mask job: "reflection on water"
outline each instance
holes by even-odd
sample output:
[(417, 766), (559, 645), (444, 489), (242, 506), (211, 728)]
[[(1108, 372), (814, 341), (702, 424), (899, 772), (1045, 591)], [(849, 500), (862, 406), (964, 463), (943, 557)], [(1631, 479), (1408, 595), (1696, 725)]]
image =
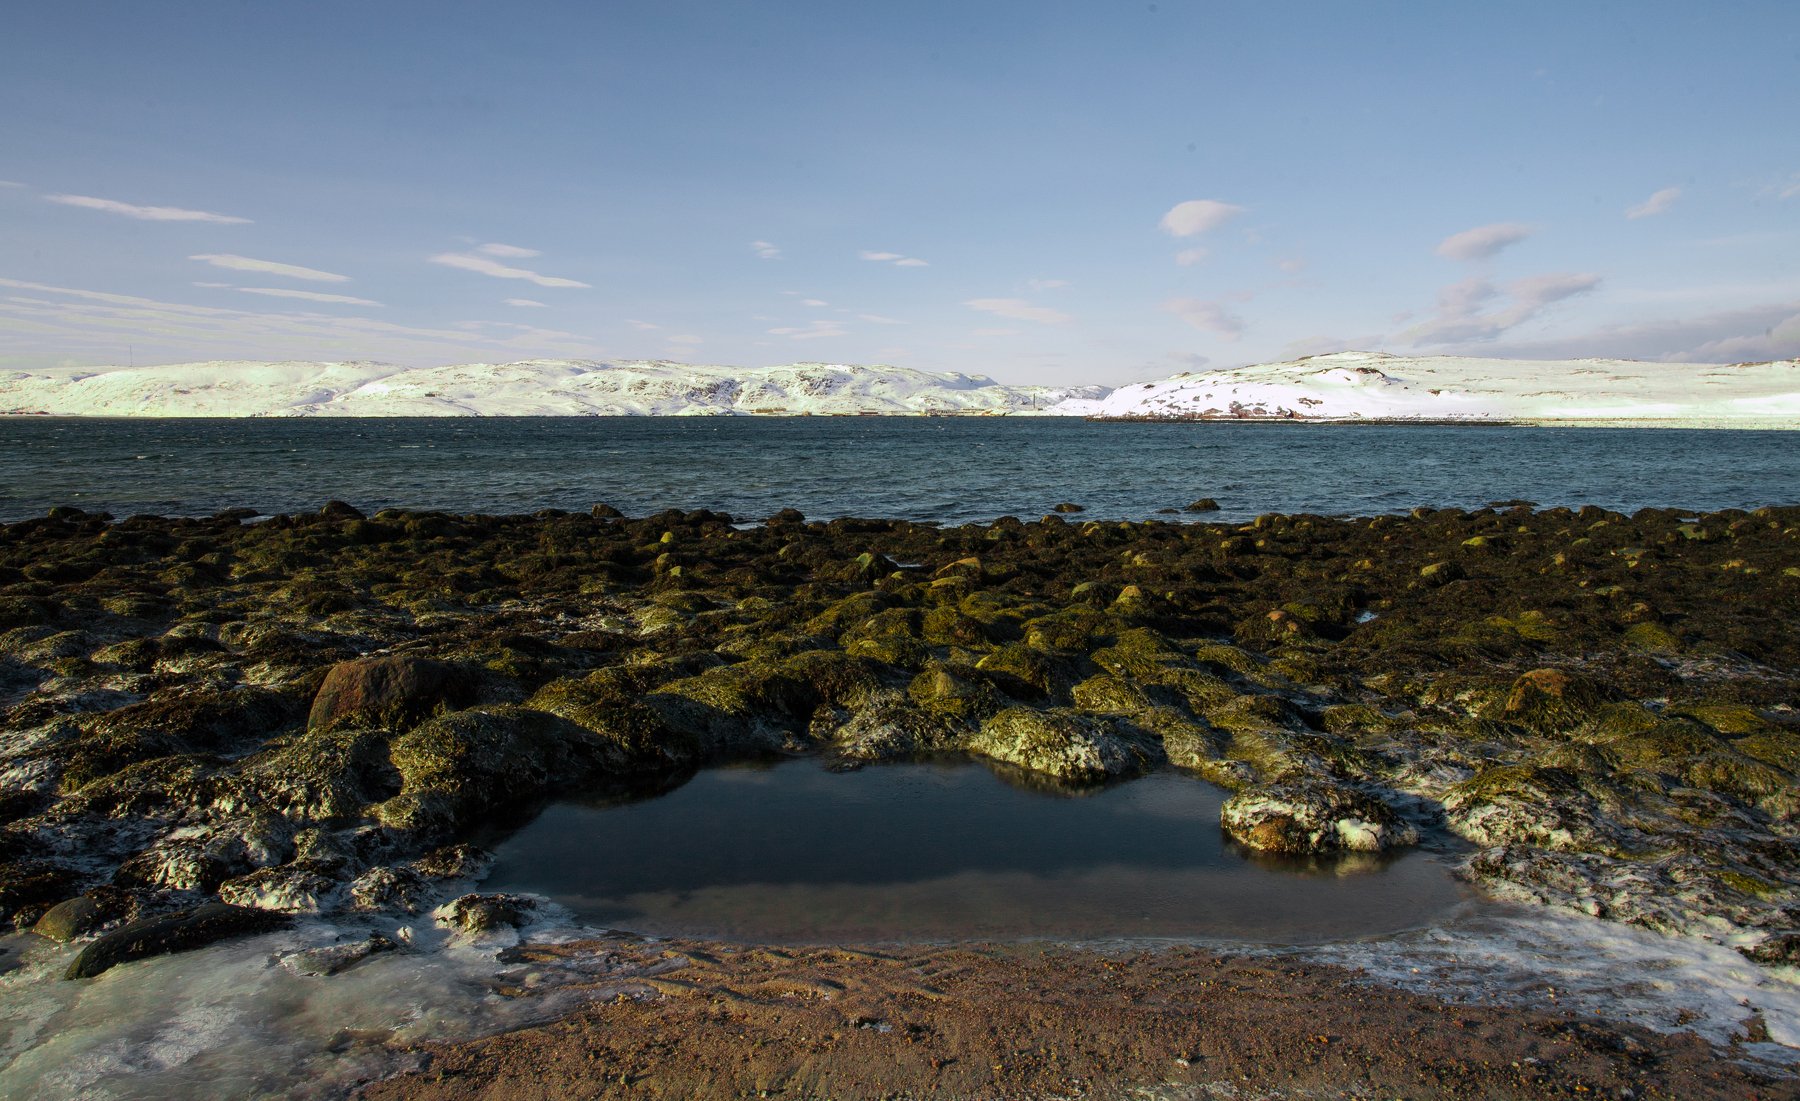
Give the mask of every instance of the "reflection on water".
[(848, 773), (828, 773), (813, 759), (775, 765), (708, 770), (674, 792), (640, 802), (574, 801), (555, 804), (497, 846), (498, 861), (486, 889), (546, 893), (585, 921), (653, 933), (771, 942), (1056, 937), (1198, 937), (1285, 944), (1388, 933), (1441, 920), (1467, 898), (1440, 861), (1424, 853), (1306, 867), (1251, 859), (1225, 841), (1217, 823), (1223, 792), (1191, 777), (1169, 771), (1079, 796), (1056, 795), (1007, 785), (984, 766), (962, 762), (879, 766)]

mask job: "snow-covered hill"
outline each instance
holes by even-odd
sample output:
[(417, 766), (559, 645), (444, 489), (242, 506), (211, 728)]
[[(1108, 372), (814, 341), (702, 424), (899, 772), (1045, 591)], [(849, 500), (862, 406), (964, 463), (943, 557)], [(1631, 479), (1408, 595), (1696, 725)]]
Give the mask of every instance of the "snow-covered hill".
[(1006, 386), (985, 377), (888, 367), (806, 363), (752, 369), (671, 363), (550, 360), (412, 368), (376, 363), (216, 362), (45, 374), (0, 374), (0, 413), (131, 416), (433, 416), (995, 414), (1214, 419), (1633, 421), (1800, 425), (1800, 362), (1706, 365), (1605, 360), (1522, 361), (1344, 352), (1285, 362), (1182, 375), (1118, 388)]
[(1120, 387), (1101, 399), (1064, 401), (1054, 412), (1108, 417), (1586, 421), (1770, 422), (1788, 419), (1800, 426), (1800, 361), (1717, 365), (1609, 360), (1541, 361), (1435, 357), (1399, 357), (1379, 353), (1345, 352), (1207, 373), (1186, 373), (1155, 381)]
[(1103, 387), (1006, 387), (986, 377), (895, 368), (806, 363), (753, 369), (658, 362), (534, 361), (412, 369), (381, 363), (215, 362), (104, 370), (73, 375), (0, 375), (0, 412), (124, 416), (442, 416), (980, 414), (1040, 412), (1070, 397), (1097, 401), (1109, 392)]

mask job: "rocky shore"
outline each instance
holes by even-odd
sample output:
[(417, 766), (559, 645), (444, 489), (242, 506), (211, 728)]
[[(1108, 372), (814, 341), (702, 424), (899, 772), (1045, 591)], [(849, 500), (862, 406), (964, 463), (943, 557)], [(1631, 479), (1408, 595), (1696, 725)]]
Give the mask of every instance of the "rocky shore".
[(0, 913), (17, 927), (87, 944), (71, 975), (260, 928), (294, 914), (428, 914), (466, 929), (517, 922), (528, 901), (461, 897), (485, 859), (467, 840), (476, 826), (574, 789), (655, 790), (710, 762), (780, 754), (825, 754), (838, 766), (939, 754), (972, 754), (1049, 785), (1105, 784), (1169, 765), (1234, 790), (1220, 825), (1242, 845), (1278, 854), (1364, 854), (1453, 835), (1472, 844), (1464, 874), (1489, 893), (1730, 944), (1766, 967), (1800, 960), (1800, 630), (1800, 507), (1721, 512), (1571, 510), (1504, 501), (1487, 508), (1356, 519), (1268, 515), (1249, 524), (1084, 522), (1078, 511), (957, 528), (860, 518), (811, 523), (790, 509), (753, 525), (705, 510), (627, 519), (610, 509), (511, 517), (326, 508), (312, 515), (113, 519), (64, 508), (0, 531)]

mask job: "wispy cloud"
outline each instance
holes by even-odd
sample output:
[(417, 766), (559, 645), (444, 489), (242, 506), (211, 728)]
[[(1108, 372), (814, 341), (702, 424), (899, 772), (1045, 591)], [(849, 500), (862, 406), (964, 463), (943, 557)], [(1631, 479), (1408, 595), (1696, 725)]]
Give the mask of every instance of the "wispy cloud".
[(350, 281), (348, 276), (284, 263), (249, 258), (232, 254), (198, 254), (190, 256), (190, 260), (206, 263), (216, 267), (238, 271), (268, 274), (309, 281), (338, 283)]
[(893, 252), (872, 250), (860, 250), (858, 254), (860, 258), (867, 261), (882, 262), (888, 262), (900, 267), (920, 267), (929, 266), (928, 261)]
[(479, 246), (475, 251), (484, 255), (508, 259), (524, 259), (536, 257), (542, 255), (541, 251), (533, 249), (501, 243), (487, 243)]
[(349, 296), (280, 288), (259, 288), (241, 287), (237, 289), (243, 293), (324, 303), (379, 307), (384, 305), (377, 301)]
[(1435, 250), (1440, 255), (1454, 260), (1469, 261), (1489, 258), (1507, 247), (1527, 239), (1533, 232), (1532, 227), (1518, 223), (1496, 223), (1473, 228), (1451, 235), (1439, 243)]
[(22, 189), (28, 186), (22, 182), (7, 180), (0, 180), (0, 188), (17, 189)]
[(656, 324), (640, 320), (628, 319), (626, 323), (639, 330), (646, 331), (658, 330), (662, 327)]
[(1245, 322), (1220, 302), (1190, 298), (1174, 298), (1164, 303), (1161, 308), (1197, 328), (1211, 332), (1227, 340), (1237, 340), (1245, 330)]
[(193, 281), (192, 285), (199, 288), (212, 289), (229, 289), (235, 285), (223, 282), (209, 281)]
[(1680, 362), (1746, 362), (1776, 360), (1800, 356), (1800, 298), (1641, 323), (1605, 326), (1574, 335), (1527, 342), (1511, 342), (1484, 346), (1483, 352), (1523, 358), (1626, 358)]
[(1209, 250), (1204, 247), (1194, 247), (1179, 252), (1175, 258), (1177, 264), (1181, 266), (1192, 266), (1201, 262), (1209, 255)]
[(889, 325), (902, 324), (900, 320), (880, 315), (865, 313), (855, 315), (861, 320), (870, 323)]
[(1593, 273), (1552, 273), (1512, 281), (1501, 288), (1478, 276), (1451, 284), (1441, 290), (1435, 316), (1399, 335), (1399, 340), (1416, 346), (1488, 341), (1541, 315), (1550, 305), (1594, 290), (1602, 280)]
[(848, 336), (848, 331), (842, 327), (840, 322), (832, 320), (816, 320), (803, 327), (792, 326), (773, 328), (766, 330), (769, 335), (784, 336), (793, 340), (801, 340)]
[(781, 249), (772, 243), (764, 240), (758, 240), (750, 243), (750, 248), (757, 257), (764, 260), (778, 260), (783, 258)]
[(967, 300), (963, 303), (966, 307), (1012, 320), (1029, 321), (1044, 324), (1065, 324), (1072, 320), (1069, 315), (1053, 309), (1034, 305), (1025, 299), (1017, 298), (980, 298)]
[(526, 269), (507, 266), (489, 257), (472, 253), (443, 253), (429, 258), (430, 262), (449, 267), (499, 278), (524, 280), (546, 288), (589, 288), (589, 284), (570, 279), (543, 275)]
[(136, 345), (139, 362), (180, 362), (205, 359), (379, 359), (420, 364), (469, 362), (472, 350), (494, 362), (533, 357), (599, 357), (607, 352), (586, 336), (517, 329), (471, 331), (448, 326), (416, 327), (341, 311), (325, 312), (271, 311), (178, 303), (0, 278), (0, 286), (10, 291), (0, 297), (0, 337), (12, 362), (103, 364), (123, 362), (126, 341)]
[(1682, 189), (1677, 186), (1658, 190), (1641, 203), (1625, 210), (1626, 219), (1634, 220), (1661, 214), (1669, 210), (1682, 194)]
[(516, 307), (535, 308), (547, 308), (547, 304), (539, 301), (523, 298), (508, 298), (504, 300), (505, 304)]
[(1027, 289), (1036, 292), (1063, 288), (1071, 285), (1067, 279), (1032, 279), (1027, 281), (1026, 285)]
[(803, 306), (819, 308), (820, 307), (827, 307), (831, 304), (827, 301), (815, 298), (808, 298), (801, 301)]
[(154, 221), (195, 222), (222, 224), (250, 224), (250, 219), (204, 211), (172, 207), (138, 205), (96, 197), (65, 194), (51, 194), (43, 197), (49, 202), (112, 213), (141, 220)]
[(1178, 203), (1163, 215), (1159, 223), (1163, 231), (1173, 236), (1182, 238), (1200, 235), (1210, 231), (1244, 211), (1243, 207), (1213, 199), (1196, 199)]

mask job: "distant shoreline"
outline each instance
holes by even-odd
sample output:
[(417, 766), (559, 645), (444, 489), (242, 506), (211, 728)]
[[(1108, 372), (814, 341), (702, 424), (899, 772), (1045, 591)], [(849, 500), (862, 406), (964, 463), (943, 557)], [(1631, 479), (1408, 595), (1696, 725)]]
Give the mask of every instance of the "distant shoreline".
[(886, 413), (728, 413), (691, 415), (669, 414), (592, 414), (340, 415), (74, 414), (33, 411), (0, 410), (0, 420), (145, 422), (168, 421), (346, 422), (539, 420), (552, 421), (628, 420), (635, 421), (763, 420), (843, 420), (847, 419), (920, 420), (938, 419), (1079, 422), (1098, 424), (1219, 424), (1384, 427), (1685, 429), (1715, 431), (1800, 431), (1800, 419), (1778, 416), (1731, 418), (1518, 418), (1500, 419), (1446, 418), (1262, 417), (1105, 416), (1010, 412)]

